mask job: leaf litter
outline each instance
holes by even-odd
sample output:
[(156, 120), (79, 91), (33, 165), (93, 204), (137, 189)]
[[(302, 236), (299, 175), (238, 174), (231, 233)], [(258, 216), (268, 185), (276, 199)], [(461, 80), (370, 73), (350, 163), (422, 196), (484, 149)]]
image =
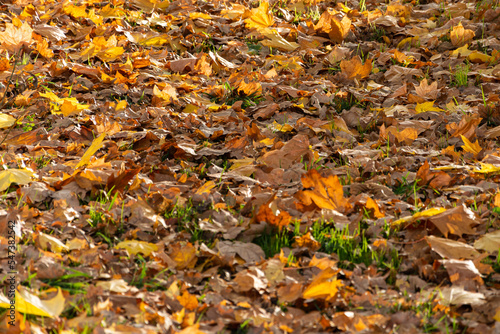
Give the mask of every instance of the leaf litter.
[[(500, 78), (499, 6), (496, 1), (446, 2), (290, 1), (226, 2), (165, 1), (49, 2), (13, 1), (1, 5), (0, 45), (1, 167), (0, 243), (7, 255), (9, 221), (16, 221), (17, 265), (15, 326), (7, 325), (7, 312), (2, 312), (1, 330), (11, 333), (161, 333), (442, 332), (494, 333), (500, 320), (500, 303), (496, 292), (500, 280), (499, 237), (500, 193), (499, 102)], [(8, 282), (4, 279), (0, 308), (9, 309)], [(3, 272), (10, 271), (7, 256), (2, 263)]]

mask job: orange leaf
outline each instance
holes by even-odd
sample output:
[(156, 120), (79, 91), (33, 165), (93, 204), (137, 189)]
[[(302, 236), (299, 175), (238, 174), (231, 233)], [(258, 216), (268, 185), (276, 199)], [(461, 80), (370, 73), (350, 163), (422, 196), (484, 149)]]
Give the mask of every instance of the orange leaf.
[(327, 268), (321, 272), (315, 277), (311, 283), (304, 291), (302, 297), (305, 299), (324, 299), (328, 300), (334, 298), (337, 293), (339, 288), (343, 286), (342, 282), (335, 277), (338, 271), (332, 268)]
[(274, 18), (269, 10), (269, 4), (266, 0), (260, 4), (259, 7), (251, 10), (250, 18), (245, 19), (245, 23), (247, 28), (252, 29), (261, 29), (269, 27), (274, 24)]
[(317, 170), (313, 169), (301, 176), (301, 180), (304, 188), (313, 188), (310, 190), (306, 190), (300, 191), (296, 194), (296, 198), (300, 200), (306, 207), (313, 203), (321, 209), (330, 209), (342, 211), (347, 211), (352, 207), (343, 195), (343, 188), (339, 181), (337, 176), (322, 177)]
[(382, 218), (386, 216), (380, 211), (380, 210), (378, 205), (375, 200), (374, 200), (369, 197), (368, 197), (365, 205), (368, 210), (373, 210), (373, 215), (377, 218)]
[(318, 22), (313, 28), (318, 32), (328, 34), (331, 40), (337, 43), (341, 43), (345, 38), (350, 30), (351, 20), (346, 16), (334, 10), (328, 10), (323, 12)]
[(372, 69), (372, 60), (367, 60), (363, 66), (360, 56), (357, 56), (348, 61), (343, 59), (340, 63), (340, 66), (343, 74), (349, 79), (357, 79), (359, 80), (368, 77)]
[(450, 33), (450, 37), (452, 45), (455, 46), (461, 46), (471, 41), (475, 36), (475, 32), (469, 29), (465, 29), (460, 22), (457, 26), (453, 27)]
[(27, 22), (25, 22), (17, 29), (12, 23), (6, 23), (5, 31), (0, 33), (0, 39), (1, 47), (6, 50), (13, 53), (17, 53), (24, 45), (29, 45), (32, 40), (32, 34), (33, 30)]

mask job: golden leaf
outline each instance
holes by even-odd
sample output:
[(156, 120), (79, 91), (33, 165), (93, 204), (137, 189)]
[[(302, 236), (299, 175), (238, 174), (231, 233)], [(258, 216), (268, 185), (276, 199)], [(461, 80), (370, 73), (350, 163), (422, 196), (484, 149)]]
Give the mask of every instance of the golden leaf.
[(16, 119), (13, 117), (7, 114), (0, 113), (0, 128), (7, 128), (11, 126), (15, 123)]
[(126, 240), (119, 243), (114, 247), (117, 249), (126, 249), (130, 255), (131, 254), (136, 255), (136, 254), (141, 253), (145, 256), (149, 256), (152, 252), (157, 251), (158, 251), (158, 246), (154, 244), (143, 241), (135, 240)]
[(380, 211), (380, 210), (378, 205), (375, 200), (371, 199), (373, 198), (368, 197), (365, 205), (368, 210), (373, 210), (373, 215), (377, 218), (382, 218), (386, 216)]
[(434, 101), (428, 101), (430, 102), (418, 103), (414, 110), (418, 113), (426, 112), (429, 111), (435, 111), (439, 112), (440, 111), (444, 111), (444, 110), (438, 107), (434, 107)]
[(465, 145), (461, 146), (464, 151), (471, 153), (476, 157), (482, 150), (481, 145), (480, 147), (479, 143), (477, 139), (475, 143), (470, 142), (467, 138), (462, 135), (461, 134), (461, 138)]
[(8, 169), (0, 171), (0, 192), (5, 190), (9, 188), (12, 183), (16, 183), (22, 185), (30, 183), (34, 173), (26, 169)]
[(247, 28), (252, 29), (258, 29), (258, 30), (272, 26), (274, 23), (274, 18), (269, 10), (269, 2), (265, 1), (260, 4), (260, 6), (251, 10), (250, 18), (245, 19), (245, 23)]
[(285, 39), (274, 29), (266, 28), (260, 31), (268, 40), (261, 41), (262, 45), (278, 49), (284, 51), (292, 51), (298, 48), (300, 46), (294, 42), (290, 42)]
[(84, 154), (75, 168), (78, 168), (84, 166), (89, 163), (92, 156), (102, 147), (103, 143), (103, 141), (107, 133), (105, 132), (106, 133), (102, 133), (99, 137), (95, 138), (91, 145)]
[(473, 63), (489, 63), (493, 61), (494, 59), (493, 57), (489, 56), (478, 51), (472, 51), (467, 57), (468, 60)]
[(349, 60), (342, 60), (340, 63), (340, 67), (343, 74), (349, 79), (355, 79), (359, 80), (368, 77), (372, 69), (372, 62), (369, 58), (363, 66), (360, 56), (356, 56)]
[[(15, 295), (15, 310), (18, 312), (31, 315), (37, 315), (52, 318), (56, 318), (63, 312), (65, 305), (65, 299), (59, 286), (57, 289), (58, 292), (56, 296), (51, 299), (46, 300), (42, 300), (37, 296), (31, 294), (25, 289), (16, 290)], [(0, 295), (0, 308), (5, 308), (9, 309), (11, 305), (9, 300), (4, 295)]]
[(330, 209), (334, 210), (345, 211), (351, 208), (351, 206), (348, 201), (343, 195), (343, 189), (336, 175), (334, 176), (330, 175), (327, 177), (322, 177), (317, 170), (311, 168), (307, 173), (302, 175), (301, 180), (304, 188), (311, 188), (311, 190), (306, 190), (300, 191), (295, 195), (306, 207), (314, 203), (314, 204), (321, 209)]
[(200, 195), (204, 193), (210, 193), (210, 190), (216, 186), (214, 182), (215, 181), (208, 181), (202, 185), (196, 192), (196, 194)]
[(457, 26), (453, 27), (450, 33), (450, 37), (452, 45), (455, 46), (460, 46), (465, 44), (472, 40), (475, 36), (475, 32), (469, 29), (465, 29), (460, 22)]
[(334, 10), (329, 9), (329, 10), (323, 12), (318, 22), (313, 28), (318, 32), (328, 34), (331, 40), (337, 43), (342, 43), (342, 42), (350, 31), (351, 24), (351, 20), (346, 16)]
[(343, 286), (343, 283), (339, 280), (337, 280), (336, 275), (338, 271), (330, 267), (321, 272), (315, 277), (311, 283), (304, 291), (302, 297), (305, 299), (319, 299), (319, 298), (328, 300), (334, 298), (337, 293), (339, 288)]

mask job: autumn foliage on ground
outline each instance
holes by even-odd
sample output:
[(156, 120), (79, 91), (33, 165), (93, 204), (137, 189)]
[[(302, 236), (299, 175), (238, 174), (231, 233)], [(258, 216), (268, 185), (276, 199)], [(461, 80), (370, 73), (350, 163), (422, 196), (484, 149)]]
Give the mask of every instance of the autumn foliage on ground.
[[(500, 144), (500, 8), (497, 0), (463, 2), (415, 0), (410, 2), (283, 0), (257, 1), (133, 0), (91, 1), (18, 0), (1, 2), (0, 37), (0, 238), (2, 290), (0, 297), (2, 333), (285, 333), (344, 332), (410, 333), (431, 332), (489, 333), (500, 330), (500, 298), (497, 291), (500, 283)], [(15, 326), (9, 326), (8, 273), (15, 270), (17, 290)], [(10, 257), (7, 251), (9, 222), (15, 222), (17, 252)]]

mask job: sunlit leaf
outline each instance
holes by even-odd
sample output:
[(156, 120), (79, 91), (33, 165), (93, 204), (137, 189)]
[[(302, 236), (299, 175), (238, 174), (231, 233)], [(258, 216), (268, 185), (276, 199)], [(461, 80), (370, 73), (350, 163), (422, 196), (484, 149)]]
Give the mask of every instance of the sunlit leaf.
[(269, 8), (269, 4), (267, 1), (263, 1), (258, 8), (251, 9), (251, 13), (249, 18), (245, 19), (245, 23), (247, 28), (252, 29), (261, 29), (269, 27), (274, 24), (274, 18), (270, 12)]
[(119, 243), (114, 247), (118, 249), (122, 248), (125, 249), (131, 254), (135, 255), (139, 253), (143, 254), (145, 256), (149, 256), (152, 252), (157, 251), (158, 251), (158, 246), (154, 244), (142, 241), (136, 240), (127, 240)]
[(14, 124), (16, 119), (8, 114), (0, 113), (0, 128), (7, 128), (13, 125)]
[[(23, 288), (21, 288), (15, 292), (15, 310), (18, 312), (30, 315), (34, 315), (43, 316), (51, 318), (56, 318), (61, 314), (64, 309), (66, 301), (61, 290), (58, 286), (57, 291), (57, 295), (51, 299), (43, 300), (27, 291)], [(0, 294), (0, 308), (5, 308), (9, 309), (11, 304), (9, 298), (8, 300), (4, 294)]]
[(481, 145), (480, 147), (479, 143), (477, 139), (475, 143), (471, 143), (467, 138), (462, 135), (461, 134), (461, 138), (465, 145), (461, 146), (464, 151), (471, 153), (476, 157), (482, 150)]
[(12, 23), (6, 23), (4, 32), (0, 32), (0, 44), (2, 48), (8, 51), (13, 53), (17, 53), (24, 45), (29, 45), (32, 40), (32, 34), (33, 30), (27, 22), (24, 22), (19, 28), (15, 27)]
[(34, 173), (29, 170), (25, 169), (9, 169), (0, 171), (0, 192), (8, 189), (10, 185), (14, 183), (21, 185), (30, 183)]
[(340, 67), (344, 75), (349, 79), (357, 79), (359, 80), (368, 77), (371, 72), (372, 68), (372, 62), (370, 59), (366, 60), (365, 64), (362, 64), (360, 57), (356, 56), (349, 60), (342, 60), (340, 63)]
[(450, 32), (450, 36), (451, 42), (453, 46), (461, 46), (465, 44), (470, 42), (474, 37), (475, 35), (474, 31), (470, 30), (471, 29), (466, 29), (463, 27), (461, 22), (456, 26), (454, 26)]
[(438, 107), (434, 107), (434, 101), (430, 101), (428, 102), (418, 103), (416, 107), (415, 108), (416, 112), (419, 113), (430, 111), (438, 111), (436, 112), (444, 111), (444, 110)]
[(89, 163), (91, 158), (103, 145), (103, 141), (107, 133), (102, 133), (100, 136), (95, 139), (94, 140), (91, 145), (84, 154), (80, 160), (80, 162), (76, 165), (76, 169), (77, 168), (84, 166)]

